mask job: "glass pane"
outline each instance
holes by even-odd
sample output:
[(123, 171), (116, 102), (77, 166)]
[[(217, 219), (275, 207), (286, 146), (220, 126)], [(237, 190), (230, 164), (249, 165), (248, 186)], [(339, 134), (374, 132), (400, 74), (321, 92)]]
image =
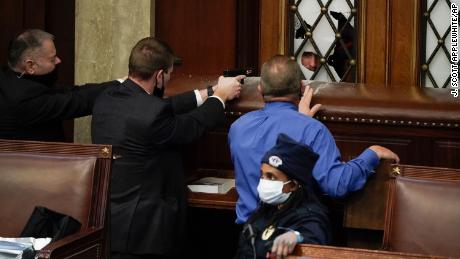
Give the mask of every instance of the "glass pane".
[(459, 1), (439, 0), (427, 0), (425, 3), (422, 15), (423, 19), (422, 38), (423, 39), (421, 52), (422, 56), (422, 85), (426, 87), (445, 88), (450, 86), (451, 80), (451, 35), (452, 37), (451, 28), (451, 4)]
[(343, 0), (297, 0), (291, 7), (294, 25), (293, 39), (293, 54), (300, 66), (304, 74), (306, 79), (336, 82), (341, 81), (354, 82), (356, 77), (356, 31), (354, 23), (357, 9), (356, 6), (357, 1)]

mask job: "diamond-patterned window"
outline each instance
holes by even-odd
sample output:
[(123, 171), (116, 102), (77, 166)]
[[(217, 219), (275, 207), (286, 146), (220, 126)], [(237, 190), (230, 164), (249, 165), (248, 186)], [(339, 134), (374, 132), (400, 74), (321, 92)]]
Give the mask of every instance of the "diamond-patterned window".
[[(421, 77), (422, 81), (422, 85), (427, 87), (444, 88), (450, 86), (451, 80), (450, 67), (451, 69), (451, 58), (449, 50), (451, 41), (451, 29), (450, 24), (451, 20), (449, 18), (451, 13), (450, 8), (451, 4), (451, 0), (428, 0), (424, 2), (423, 8), (422, 37), (421, 56), (422, 64), (422, 73)], [(453, 2), (458, 3), (458, 1), (454, 1)]]
[(346, 81), (347, 82), (355, 82), (356, 78), (356, 43), (357, 31), (355, 25), (355, 20), (357, 13), (357, 0), (297, 0), (291, 2), (291, 21), (294, 23), (291, 42), (293, 42), (292, 54), (300, 65), (306, 79), (334, 82)]

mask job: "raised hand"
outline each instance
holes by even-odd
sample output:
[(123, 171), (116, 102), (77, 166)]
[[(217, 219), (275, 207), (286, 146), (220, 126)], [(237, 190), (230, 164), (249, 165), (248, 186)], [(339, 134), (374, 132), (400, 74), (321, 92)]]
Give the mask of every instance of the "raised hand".
[(299, 103), (298, 110), (299, 112), (311, 117), (313, 117), (316, 113), (321, 107), (321, 104), (317, 104), (310, 108), (311, 101), (313, 94), (313, 90), (309, 85), (304, 82), (306, 81), (302, 81), (302, 84), (306, 86), (305, 87), (304, 93)]

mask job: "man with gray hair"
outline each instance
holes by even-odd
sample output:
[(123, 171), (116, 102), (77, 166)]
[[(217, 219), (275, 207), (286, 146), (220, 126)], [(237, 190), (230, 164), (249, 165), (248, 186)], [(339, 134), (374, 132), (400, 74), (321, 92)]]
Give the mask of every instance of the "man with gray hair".
[(389, 149), (375, 145), (368, 148), (358, 157), (345, 163), (341, 161), (340, 153), (330, 132), (322, 123), (312, 118), (320, 106), (309, 107), (313, 92), (307, 85), (304, 96), (300, 101), (301, 77), (300, 68), (296, 62), (288, 57), (278, 55), (270, 59), (262, 66), (260, 83), (258, 89), (264, 98), (265, 108), (245, 114), (231, 125), (228, 139), (235, 171), (236, 187), (239, 196), (236, 209), (237, 215), (236, 223), (241, 224), (245, 223), (257, 206), (259, 201), (257, 189), (260, 178), (260, 162), (263, 155), (274, 145), (279, 134), (283, 133), (298, 142), (308, 146), (320, 156), (312, 172), (313, 177), (319, 185), (321, 191), (333, 197), (342, 197), (363, 187), (381, 158), (390, 159), (400, 162), (398, 156)]
[(64, 134), (62, 124), (63, 120), (72, 119), (90, 114), (95, 100), (99, 93), (111, 85), (120, 84), (116, 81), (99, 84), (89, 84), (78, 87), (61, 88), (58, 90), (53, 88), (56, 67), (61, 61), (56, 52), (53, 35), (44, 31), (36, 29), (30, 29), (21, 33), (10, 42), (8, 50), (8, 65), (0, 70), (0, 138), (7, 139), (35, 140), (40, 141), (64, 141)]

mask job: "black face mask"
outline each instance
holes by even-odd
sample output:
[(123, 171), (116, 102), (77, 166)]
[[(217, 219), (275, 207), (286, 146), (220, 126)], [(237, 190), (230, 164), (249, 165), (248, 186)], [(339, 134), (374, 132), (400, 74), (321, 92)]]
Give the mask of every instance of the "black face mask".
[(43, 75), (25, 75), (21, 77), (25, 79), (26, 79), (45, 85), (49, 87), (54, 87), (55, 84), (58, 78), (58, 68), (56, 65), (56, 68), (51, 72), (47, 74)]
[(161, 88), (161, 89), (156, 86), (155, 87), (153, 93), (154, 96), (161, 98), (163, 98), (164, 94), (164, 88)]
[[(162, 86), (164, 87), (160, 88), (158, 86), (158, 82), (156, 82), (153, 92), (153, 95), (160, 98), (163, 98), (165, 89), (164, 85)], [(163, 80), (163, 85), (164, 83), (164, 77), (162, 74), (163, 77), (162, 82)]]

